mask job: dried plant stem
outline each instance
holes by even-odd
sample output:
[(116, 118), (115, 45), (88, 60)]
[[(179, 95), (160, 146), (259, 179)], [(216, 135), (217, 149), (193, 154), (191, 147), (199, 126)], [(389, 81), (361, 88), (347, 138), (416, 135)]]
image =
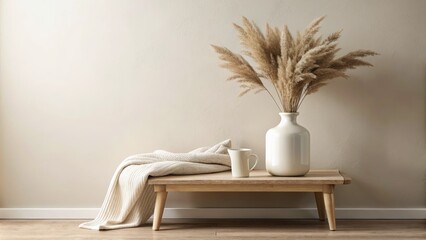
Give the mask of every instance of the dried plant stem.
[(280, 106), (272, 95), (269, 90), (265, 87), (265, 89), (273, 100), (280, 112), (284, 112), (283, 111)]
[(305, 91), (302, 95), (302, 96), (298, 104), (297, 109), (299, 109), (304, 99), (307, 95), (307, 91)]
[[(279, 99), (280, 103), (282, 103), (283, 102), (281, 97), (278, 91), (278, 89), (276, 85), (274, 83), (273, 85)], [(280, 111), (284, 111), (284, 110), (280, 108), (279, 107)], [(276, 101), (275, 102), (275, 98), (274, 97), (274, 102), (278, 105)], [(272, 96), (270, 93), (271, 97), (272, 97)]]

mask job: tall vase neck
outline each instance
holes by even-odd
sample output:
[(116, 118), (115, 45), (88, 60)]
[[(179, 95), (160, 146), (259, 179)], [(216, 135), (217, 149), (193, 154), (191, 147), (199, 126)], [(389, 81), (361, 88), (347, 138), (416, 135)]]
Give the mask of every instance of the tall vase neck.
[(296, 112), (295, 113), (291, 112), (282, 112), (278, 114), (281, 116), (281, 120), (280, 125), (291, 123), (292, 124), (297, 124), (297, 116), (300, 114)]

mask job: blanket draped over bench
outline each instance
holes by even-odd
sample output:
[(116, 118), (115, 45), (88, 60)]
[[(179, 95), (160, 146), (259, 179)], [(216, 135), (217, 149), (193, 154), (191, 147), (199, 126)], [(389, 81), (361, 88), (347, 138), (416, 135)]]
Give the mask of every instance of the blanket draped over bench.
[(163, 176), (173, 174), (179, 175), (192, 174), (199, 174), (226, 171), (230, 169), (230, 159), (227, 150), (231, 145), (231, 140), (226, 140), (211, 147), (207, 147), (199, 148), (187, 153), (173, 153), (161, 150), (151, 153), (134, 155), (127, 158), (119, 165), (114, 174), (111, 181), (106, 195), (98, 216), (92, 221), (80, 224), (81, 228), (97, 230), (105, 230), (134, 227), (139, 226), (147, 221), (152, 215), (154, 211), (155, 197), (153, 186), (147, 184), (148, 176)]

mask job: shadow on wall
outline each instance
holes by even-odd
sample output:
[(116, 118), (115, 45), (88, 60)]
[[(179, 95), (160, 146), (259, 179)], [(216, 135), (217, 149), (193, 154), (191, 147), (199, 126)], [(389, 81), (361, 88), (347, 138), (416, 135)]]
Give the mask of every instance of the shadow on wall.
[[(5, 136), (4, 132), (2, 131), (4, 124), (4, 105), (3, 98), (4, 100), (3, 91), (3, 87), (2, 81), (3, 81), (0, 77), (0, 194), (4, 192), (5, 186), (6, 183), (7, 185), (7, 179), (5, 179), (5, 165), (4, 163), (5, 159), (2, 154), (5, 152), (3, 148), (5, 146), (4, 142)], [(3, 198), (0, 197), (0, 206), (3, 206)], [(2, 4), (0, 1), (0, 6), (1, 8)]]
[(171, 201), (168, 201), (166, 207), (177, 208), (183, 208), (187, 207), (194, 208), (269, 208), (296, 208), (313, 207), (315, 206), (314, 195), (313, 193), (274, 193), (270, 192), (260, 193), (250, 192), (234, 193), (230, 192), (222, 193), (178, 193), (172, 192), (169, 196), (175, 200)]
[[(396, 197), (402, 193), (394, 189), (406, 189), (406, 191), (415, 191), (408, 188), (410, 182), (418, 181), (420, 166), (425, 159), (424, 144), (426, 135), (425, 126), (426, 119), (424, 110), (426, 99), (416, 99), (426, 93), (426, 88), (416, 89), (415, 79), (405, 79), (397, 73), (391, 61), (384, 56), (380, 56), (380, 65), (375, 66), (375, 71), (368, 70), (371, 78), (361, 79), (355, 76), (341, 85), (342, 89), (332, 92), (339, 96), (331, 96), (345, 101), (337, 101), (345, 113), (350, 116), (351, 125), (346, 126), (351, 129), (344, 143), (339, 143), (342, 148), (340, 153), (342, 161), (334, 163), (336, 167), (346, 172), (354, 179), (351, 185), (335, 192), (338, 200), (340, 195), (345, 195), (347, 200), (345, 207), (355, 206), (359, 207), (363, 206), (397, 207), (396, 203), (391, 204), (385, 200)], [(406, 202), (418, 202), (418, 200), (407, 199)], [(419, 127), (424, 128), (420, 135)], [(426, 86), (426, 80), (422, 84)], [(418, 90), (421, 94), (415, 94)], [(406, 164), (411, 160), (412, 164)]]
[[(425, 139), (423, 147), (423, 161), (425, 161), (426, 163), (426, 111), (425, 111), (423, 115), (423, 124), (424, 122), (423, 129), (424, 127), (423, 135)], [(424, 108), (426, 109), (426, 65), (424, 68), (424, 93), (425, 91), (424, 98)], [(426, 166), (423, 171), (423, 177), (421, 182), (423, 185), (423, 189), (426, 189)], [(423, 197), (422, 201), (426, 206), (426, 191), (423, 191)]]
[[(424, 99), (424, 106), (426, 109), (426, 65), (424, 68), (424, 92), (425, 90)], [(426, 112), (424, 112), (424, 114), (423, 119), (424, 123), (423, 127), (424, 129), (423, 133), (425, 137), (424, 138), (426, 139)], [(423, 189), (426, 189), (426, 167), (424, 170), (424, 174), (422, 180), (423, 185), (424, 185)], [(426, 163), (426, 140), (424, 142), (423, 148), (424, 150), (423, 159)], [(426, 205), (426, 191), (424, 191), (423, 194), (423, 200), (422, 200)]]

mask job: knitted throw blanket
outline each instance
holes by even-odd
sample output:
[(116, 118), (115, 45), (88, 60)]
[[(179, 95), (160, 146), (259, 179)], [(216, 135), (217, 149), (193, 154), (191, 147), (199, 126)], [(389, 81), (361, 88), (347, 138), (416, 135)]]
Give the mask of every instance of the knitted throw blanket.
[(148, 176), (163, 176), (173, 174), (179, 175), (192, 174), (199, 174), (226, 171), (230, 169), (230, 159), (227, 150), (231, 144), (231, 140), (227, 140), (210, 147), (199, 148), (187, 153), (173, 153), (161, 150), (146, 154), (140, 154), (128, 157), (119, 165), (114, 174), (111, 181), (106, 195), (98, 216), (94, 220), (80, 224), (80, 228), (96, 230), (105, 230), (134, 227), (139, 226), (147, 221), (152, 215), (154, 211), (155, 197), (153, 186), (147, 184)]

